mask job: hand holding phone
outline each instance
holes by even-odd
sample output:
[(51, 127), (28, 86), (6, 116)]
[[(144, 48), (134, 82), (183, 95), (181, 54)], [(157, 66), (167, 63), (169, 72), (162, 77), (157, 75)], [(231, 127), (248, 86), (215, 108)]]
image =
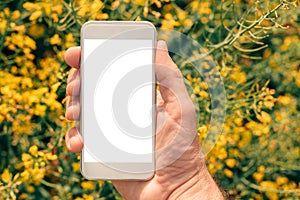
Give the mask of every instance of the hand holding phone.
[[(114, 185), (120, 193), (126, 199), (179, 199), (177, 198), (187, 199), (191, 198), (198, 199), (224, 199), (220, 191), (207, 170), (205, 164), (205, 159), (199, 157), (200, 148), (196, 130), (196, 121), (194, 107), (188, 95), (182, 78), (179, 70), (170, 57), (165, 42), (159, 41), (157, 45), (155, 56), (155, 71), (157, 79), (161, 86), (156, 94), (157, 109), (156, 116), (157, 125), (156, 138), (156, 149), (165, 149), (165, 151), (156, 155), (156, 164), (158, 169), (153, 177), (146, 181), (112, 181)], [(80, 83), (78, 80), (79, 74), (80, 47), (75, 48), (71, 48), (66, 52), (65, 59), (67, 63), (75, 68), (69, 76), (67, 90), (67, 94), (71, 96), (74, 101), (70, 101), (67, 106), (66, 117), (73, 120), (79, 119), (80, 108), (77, 100)], [(80, 152), (83, 146), (78, 127), (71, 128), (66, 136), (66, 142), (68, 149), (72, 152)], [(187, 148), (182, 142), (190, 139), (194, 140)], [(179, 158), (170, 162), (170, 158), (181, 154)], [(173, 138), (179, 138), (176, 142), (169, 145)], [(183, 126), (180, 132), (178, 131), (181, 126)], [(181, 104), (177, 101), (181, 98)], [(166, 167), (165, 163), (169, 163)]]

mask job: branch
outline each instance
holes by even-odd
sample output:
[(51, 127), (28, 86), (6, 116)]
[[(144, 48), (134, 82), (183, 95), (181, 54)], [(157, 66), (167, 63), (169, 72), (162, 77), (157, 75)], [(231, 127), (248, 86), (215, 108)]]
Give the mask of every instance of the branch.
[(299, 189), (291, 190), (285, 190), (275, 189), (263, 188), (263, 187), (253, 183), (249, 181), (243, 177), (243, 178), (240, 179), (244, 185), (248, 186), (253, 189), (265, 192), (270, 192), (282, 194), (288, 194), (299, 193), (300, 191)]
[[(232, 32), (232, 31), (228, 34), (224, 41), (219, 43), (220, 44), (212, 45), (211, 44), (212, 48), (204, 55), (198, 55), (191, 58), (182, 63), (182, 65), (186, 65), (185, 64), (194, 62), (200, 60), (206, 56), (213, 53), (215, 51), (226, 46), (231, 45), (241, 36), (248, 32), (252, 29), (261, 24), (264, 20), (269, 19), (270, 19), (269, 16), (273, 14), (282, 7), (288, 4), (289, 3), (285, 0), (284, 0), (273, 9), (269, 12), (264, 15), (261, 16), (258, 20), (254, 21), (251, 25), (247, 26), (243, 25), (243, 20), (240, 22), (239, 23), (240, 28), (239, 29), (238, 33), (237, 33), (233, 35)], [(246, 27), (243, 29), (241, 28)]]

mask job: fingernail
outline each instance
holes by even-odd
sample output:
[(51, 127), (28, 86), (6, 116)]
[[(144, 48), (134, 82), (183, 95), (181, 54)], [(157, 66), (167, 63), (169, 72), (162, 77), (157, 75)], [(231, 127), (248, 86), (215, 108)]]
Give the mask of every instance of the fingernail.
[(159, 40), (157, 43), (157, 48), (165, 50), (169, 49), (167, 47), (167, 46), (166, 42), (163, 40)]
[(79, 135), (77, 135), (70, 138), (70, 148), (72, 152), (79, 152), (81, 151), (83, 147), (83, 143)]

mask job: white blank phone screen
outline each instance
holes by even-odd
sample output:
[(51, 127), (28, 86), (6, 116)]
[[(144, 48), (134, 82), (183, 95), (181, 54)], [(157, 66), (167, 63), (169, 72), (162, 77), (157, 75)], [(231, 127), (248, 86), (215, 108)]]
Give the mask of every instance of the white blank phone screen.
[(81, 69), (83, 84), (82, 98), (83, 102), (81, 113), (83, 121), (84, 133), (84, 150), (83, 152), (84, 162), (123, 163), (151, 163), (153, 160), (153, 129), (152, 125), (153, 107), (152, 96), (154, 84), (153, 80), (153, 40), (111, 39), (84, 39), (84, 64)]

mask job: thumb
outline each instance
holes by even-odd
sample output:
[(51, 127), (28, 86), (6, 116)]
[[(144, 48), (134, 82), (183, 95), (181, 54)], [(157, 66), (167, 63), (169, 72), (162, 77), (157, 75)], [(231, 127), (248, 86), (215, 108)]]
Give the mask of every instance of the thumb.
[(155, 72), (158, 83), (159, 82), (160, 86), (161, 96), (164, 101), (165, 102), (169, 102), (174, 100), (175, 99), (183, 101), (189, 100), (189, 98), (184, 82), (182, 75), (179, 69), (175, 63), (173, 61), (168, 52), (168, 50), (166, 42), (162, 40), (161, 40), (157, 42), (155, 58)]
[(180, 72), (176, 65), (173, 61), (168, 52), (168, 48), (166, 42), (162, 40), (159, 40), (157, 43), (156, 50), (156, 54), (155, 63), (159, 65), (163, 65), (168, 66), (172, 69), (176, 71)]

